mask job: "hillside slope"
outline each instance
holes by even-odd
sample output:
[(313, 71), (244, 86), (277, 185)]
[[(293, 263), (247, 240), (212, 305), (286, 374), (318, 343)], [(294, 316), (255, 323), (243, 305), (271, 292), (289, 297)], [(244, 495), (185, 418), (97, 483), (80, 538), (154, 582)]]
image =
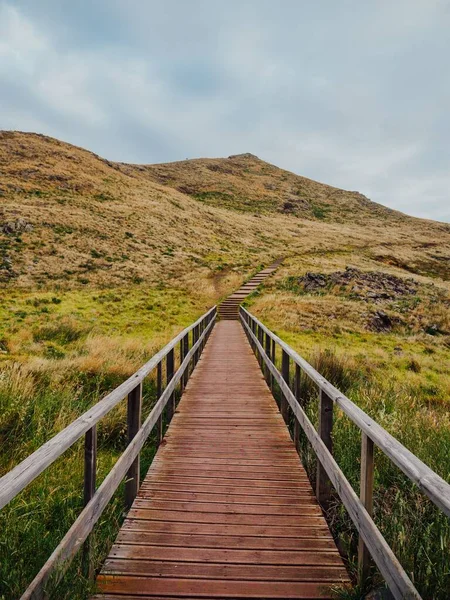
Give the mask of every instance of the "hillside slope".
[(164, 165), (140, 166), (109, 162), (90, 152), (42, 135), (4, 131), (0, 136), (0, 279), (3, 284), (26, 287), (112, 285), (145, 281), (150, 285), (170, 280), (178, 282), (195, 274), (213, 279), (234, 271), (244, 276), (257, 266), (281, 255), (359, 248), (375, 253), (381, 261), (429, 274), (442, 274), (442, 266), (450, 256), (450, 226), (409, 217), (371, 202), (357, 192), (347, 192), (303, 178), (263, 162), (249, 154), (225, 159), (202, 159)]

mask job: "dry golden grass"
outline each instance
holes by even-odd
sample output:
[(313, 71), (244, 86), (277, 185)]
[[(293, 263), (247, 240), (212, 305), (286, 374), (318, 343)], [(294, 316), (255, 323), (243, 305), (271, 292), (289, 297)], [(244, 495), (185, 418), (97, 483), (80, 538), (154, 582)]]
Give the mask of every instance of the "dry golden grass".
[[(442, 269), (450, 255), (450, 229), (448, 225), (410, 218), (365, 200), (359, 194), (340, 190), (294, 175), (254, 158), (206, 159), (146, 167), (112, 163), (84, 150), (44, 136), (4, 131), (0, 136), (0, 167), (2, 171), (0, 226), (22, 219), (32, 225), (32, 230), (2, 235), (0, 269), (3, 283), (23, 287), (69, 287), (126, 285), (133, 281), (192, 288), (200, 280), (216, 298), (227, 292), (260, 264), (282, 255), (302, 257), (319, 252), (342, 250), (365, 254), (383, 265), (405, 263), (427, 274), (430, 269)], [(301, 200), (295, 214), (283, 214), (283, 205), (292, 190), (301, 190)], [(313, 216), (318, 201), (331, 204), (323, 218)], [(205, 198), (213, 189), (229, 193), (226, 200)], [(251, 210), (241, 210), (242, 199), (251, 204)]]

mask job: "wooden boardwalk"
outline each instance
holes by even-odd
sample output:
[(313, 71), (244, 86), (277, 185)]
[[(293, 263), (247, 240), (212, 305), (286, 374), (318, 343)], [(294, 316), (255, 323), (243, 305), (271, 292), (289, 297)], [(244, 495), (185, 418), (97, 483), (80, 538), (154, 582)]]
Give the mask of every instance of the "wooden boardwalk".
[(216, 325), (178, 406), (176, 413), (97, 581), (103, 600), (202, 598), (330, 598), (329, 587), (349, 580), (347, 574), (280, 413), (268, 388), (239, 321), (226, 319)]
[(283, 259), (279, 259), (255, 275), (240, 288), (228, 297), (219, 305), (218, 310), (219, 315), (222, 320), (227, 319), (239, 319), (239, 306), (246, 297), (256, 290), (261, 283), (268, 277), (277, 270)]

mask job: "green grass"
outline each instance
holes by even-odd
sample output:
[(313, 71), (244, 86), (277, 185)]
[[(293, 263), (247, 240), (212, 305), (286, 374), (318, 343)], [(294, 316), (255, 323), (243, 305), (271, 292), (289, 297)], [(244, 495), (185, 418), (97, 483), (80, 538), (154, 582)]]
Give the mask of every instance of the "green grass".
[[(450, 420), (447, 400), (440, 384), (441, 374), (446, 372), (449, 350), (439, 346), (433, 348), (427, 343), (394, 335), (366, 334), (341, 334), (330, 337), (318, 332), (296, 332), (277, 329), (276, 333), (310, 362), (320, 372), (376, 421), (441, 476), (450, 482)], [(380, 451), (375, 451), (374, 520), (423, 597), (444, 600), (448, 598), (450, 567), (448, 552), (450, 545), (450, 522), (414, 484)], [(333, 431), (334, 457), (357, 493), (359, 493), (360, 445), (360, 434), (358, 429), (343, 412), (336, 408)], [(336, 539), (347, 557), (350, 570), (356, 579), (358, 534), (336, 492), (327, 517)], [(301, 380), (301, 399), (309, 418), (317, 426), (318, 393), (315, 385), (304, 375)], [(313, 483), (315, 479), (316, 457), (303, 433), (301, 439), (302, 460)], [(375, 569), (372, 575), (374, 584), (379, 585), (382, 580)], [(357, 597), (344, 590), (337, 597)], [(394, 350), (402, 346), (402, 356), (396, 356)], [(266, 323), (270, 328), (275, 326), (274, 321)], [(411, 359), (415, 366), (411, 369)]]
[(330, 206), (326, 204), (322, 204), (314, 203), (311, 202), (311, 209), (314, 217), (321, 220), (326, 219), (326, 218), (331, 207)]
[[(80, 440), (10, 503), (0, 514), (0, 599), (18, 598), (65, 534), (82, 509), (83, 481), (83, 440)], [(121, 378), (102, 377), (86, 378), (81, 375), (58, 390), (49, 388), (45, 380), (33, 382), (34, 396), (11, 394), (11, 389), (0, 386), (0, 402), (2, 409), (2, 466), (20, 461), (98, 400), (110, 389), (116, 386)], [(100, 421), (98, 432), (98, 484), (102, 481), (126, 446), (126, 400)], [(113, 541), (122, 518), (123, 506), (123, 485), (95, 528), (93, 551), (95, 566), (99, 567)], [(70, 573), (77, 573), (75, 589), (71, 575), (67, 575), (61, 586), (51, 590), (50, 598), (85, 598), (90, 588), (89, 582), (84, 579), (79, 556)], [(154, 382), (149, 380), (144, 389), (144, 414), (148, 413), (155, 400)], [(152, 436), (142, 454), (142, 472), (147, 469), (155, 450), (155, 442)]]
[(251, 199), (242, 196), (238, 194), (233, 194), (220, 191), (205, 191), (193, 194), (193, 198), (211, 206), (225, 208), (239, 212), (249, 212), (254, 213), (269, 212), (273, 212), (273, 201), (261, 199), (256, 202)]
[[(136, 288), (40, 292), (13, 291), (1, 298), (0, 309), (1, 326), (0, 427), (0, 476), (11, 469), (127, 378), (178, 332), (197, 318), (206, 308), (201, 301), (181, 291), (136, 286)], [(11, 600), (20, 596), (70, 527), (82, 508), (83, 482), (83, 440), (80, 440), (10, 503), (0, 514), (0, 600)], [(126, 399), (103, 418), (98, 427), (98, 484), (106, 476), (126, 446)], [(123, 514), (123, 485), (96, 526), (92, 543), (95, 566), (99, 568), (116, 536)], [(89, 597), (92, 586), (83, 576), (81, 557), (77, 558), (61, 584), (50, 588), (50, 598), (80, 600)], [(156, 399), (154, 378), (150, 376), (144, 385), (144, 419)], [(156, 447), (153, 435), (148, 441), (142, 453), (142, 475), (147, 471)]]
[[(190, 323), (207, 306), (200, 300), (194, 299), (181, 290), (149, 288), (137, 285), (123, 289), (119, 288), (40, 292), (7, 291), (0, 300), (0, 338), (14, 348), (12, 352), (0, 355), (0, 359), (9, 361), (19, 355), (41, 355), (44, 343), (50, 341), (63, 345), (78, 339), (84, 339), (89, 334), (127, 337), (148, 342), (160, 333), (175, 330)], [(31, 331), (33, 335), (27, 335)]]

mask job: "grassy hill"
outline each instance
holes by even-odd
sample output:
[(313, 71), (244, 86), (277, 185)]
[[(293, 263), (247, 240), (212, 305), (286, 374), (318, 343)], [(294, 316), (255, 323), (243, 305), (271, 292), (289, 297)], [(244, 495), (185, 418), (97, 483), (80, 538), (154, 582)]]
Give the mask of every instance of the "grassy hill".
[[(449, 397), (450, 385), (450, 225), (411, 217), (376, 204), (357, 192), (348, 192), (301, 177), (246, 154), (220, 159), (198, 159), (158, 165), (132, 165), (110, 162), (88, 151), (42, 135), (0, 131), (0, 447), (0, 474), (11, 468), (129, 375), (179, 330), (234, 289), (262, 265), (285, 255), (283, 267), (249, 302), (252, 311), (323, 371), (346, 393), (446, 479), (450, 479)], [(12, 559), (3, 562), (0, 577), (0, 599), (16, 598), (69, 526), (80, 505), (82, 450), (81, 445), (26, 492), (0, 518), (0, 548)], [(446, 598), (445, 550), (450, 542), (449, 525), (381, 457), (377, 457), (376, 519), (426, 597)], [(121, 407), (100, 428), (100, 480), (125, 444), (125, 416)], [(347, 422), (337, 414), (335, 441), (337, 458), (357, 490), (359, 439)], [(120, 499), (114, 502), (97, 535), (99, 563), (122, 515)], [(332, 521), (351, 563), (355, 548), (355, 531), (338, 509)], [(57, 592), (57, 598), (85, 597), (71, 588)], [(313, 457), (305, 450), (304, 458), (313, 475)], [(155, 398), (151, 385), (146, 392), (147, 408)], [(314, 401), (307, 406), (314, 421)]]
[(0, 136), (0, 228), (1, 234), (0, 275), (3, 283), (23, 287), (58, 285), (63, 288), (94, 285), (107, 286), (144, 281), (150, 285), (172, 280), (177, 286), (193, 273), (214, 283), (215, 277), (235, 273), (246, 275), (259, 264), (282, 254), (296, 255), (318, 251), (371, 247), (380, 261), (417, 270), (426, 274), (439, 273), (449, 256), (450, 226), (412, 218), (372, 202), (357, 192), (347, 192), (292, 174), (246, 154), (226, 159), (199, 159), (165, 165), (141, 166), (113, 163), (84, 150), (45, 136), (4, 131)]

